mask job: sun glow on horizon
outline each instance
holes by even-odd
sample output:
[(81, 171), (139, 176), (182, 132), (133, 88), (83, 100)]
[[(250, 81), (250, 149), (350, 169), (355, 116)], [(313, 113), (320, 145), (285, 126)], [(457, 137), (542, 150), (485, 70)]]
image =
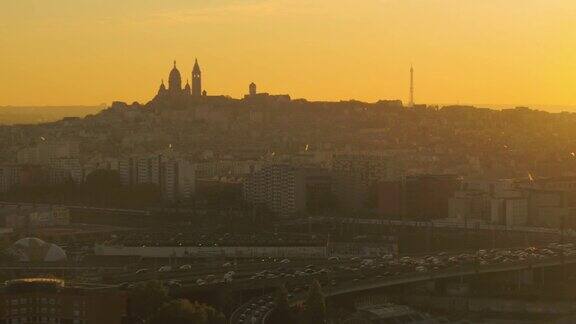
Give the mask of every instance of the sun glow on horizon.
[(511, 0), (362, 0), (217, 0), (208, 2), (177, 0), (166, 3), (149, 0), (97, 1), (51, 0), (20, 0), (0, 3), (0, 105), (42, 105), (97, 104), (114, 100), (147, 102), (155, 94), (162, 79), (166, 79), (175, 58), (185, 85), (197, 57), (202, 68), (204, 87), (210, 94), (224, 94), (239, 97), (248, 92), (248, 84), (254, 80), (262, 91), (315, 100), (358, 100), (399, 99), (408, 102), (410, 63), (415, 67), (416, 103), (469, 103), (576, 105), (576, 2), (572, 0)]

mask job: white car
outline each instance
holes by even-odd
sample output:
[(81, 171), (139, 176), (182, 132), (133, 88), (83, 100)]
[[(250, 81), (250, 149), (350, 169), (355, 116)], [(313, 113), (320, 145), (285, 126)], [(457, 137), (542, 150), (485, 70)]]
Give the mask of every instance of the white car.
[(182, 283), (178, 280), (169, 280), (167, 283), (169, 287), (182, 287)]
[(361, 264), (364, 265), (372, 265), (374, 262), (374, 260), (370, 259), (365, 259), (361, 261)]
[(167, 272), (172, 271), (172, 267), (170, 266), (163, 266), (159, 268), (158, 271), (159, 272)]

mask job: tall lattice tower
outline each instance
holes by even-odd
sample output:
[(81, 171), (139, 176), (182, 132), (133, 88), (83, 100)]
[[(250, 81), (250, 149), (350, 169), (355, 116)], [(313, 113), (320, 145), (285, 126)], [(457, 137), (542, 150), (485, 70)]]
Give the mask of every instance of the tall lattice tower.
[(413, 66), (411, 66), (410, 71), (410, 92), (409, 107), (413, 107), (414, 105), (414, 71)]

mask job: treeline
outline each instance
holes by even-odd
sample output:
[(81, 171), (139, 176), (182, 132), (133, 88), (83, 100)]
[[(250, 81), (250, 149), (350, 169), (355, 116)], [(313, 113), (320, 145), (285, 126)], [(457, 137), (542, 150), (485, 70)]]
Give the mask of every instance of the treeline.
[(311, 324), (324, 324), (328, 322), (329, 316), (325, 299), (319, 282), (315, 280), (310, 286), (307, 297), (304, 303), (294, 307), (290, 307), (289, 300), (288, 301), (289, 295), (285, 287), (283, 286), (278, 289), (275, 294), (275, 308), (271, 313), (268, 322), (278, 324), (290, 324), (294, 323)]
[(82, 204), (90, 206), (140, 207), (149, 207), (158, 205), (162, 202), (160, 188), (155, 184), (139, 184), (128, 187), (121, 184), (120, 178), (118, 172), (107, 170), (96, 170), (88, 175), (84, 183), (78, 184), (71, 180), (55, 185), (41, 184), (37, 184), (25, 186), (14, 186), (6, 193), (1, 196), (2, 200), (18, 202), (41, 203), (51, 203)]
[(185, 299), (174, 299), (170, 298), (166, 289), (159, 281), (149, 281), (140, 284), (129, 291), (128, 298), (128, 318), (126, 322), (137, 324), (143, 323), (156, 324), (226, 324), (226, 319), (223, 313), (213, 307), (206, 304), (195, 302)]
[(40, 182), (30, 185), (13, 187), (6, 193), (0, 195), (0, 200), (18, 202), (57, 204), (79, 204), (89, 206), (143, 208), (165, 206), (191, 206), (218, 209), (225, 205), (229, 208), (241, 209), (245, 208), (240, 186), (213, 185), (199, 187), (195, 196), (180, 201), (170, 202), (163, 200), (159, 185), (152, 183), (136, 184), (129, 186), (123, 186), (118, 172), (114, 170), (95, 170), (88, 175), (83, 183), (78, 184), (71, 180), (58, 184), (51, 185)]

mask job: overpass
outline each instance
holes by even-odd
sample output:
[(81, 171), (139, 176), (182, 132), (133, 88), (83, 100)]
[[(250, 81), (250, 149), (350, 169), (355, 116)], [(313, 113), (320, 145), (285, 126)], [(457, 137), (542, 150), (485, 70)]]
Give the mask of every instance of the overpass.
[(339, 287), (333, 288), (325, 296), (330, 297), (357, 292), (398, 285), (436, 280), (441, 279), (474, 275), (495, 273), (515, 271), (530, 270), (540, 268), (559, 266), (566, 264), (576, 264), (576, 257), (564, 258), (564, 261), (561, 257), (537, 262), (522, 262), (503, 264), (499, 264), (483, 266), (472, 266), (456, 269), (452, 269), (447, 271), (420, 273), (412, 273), (391, 278), (362, 282), (352, 284), (348, 283)]
[[(334, 287), (330, 287), (325, 293), (325, 297), (333, 297), (350, 294), (369, 291), (387, 287), (432, 281), (449, 278), (454, 278), (484, 274), (511, 272), (512, 271), (531, 271), (535, 269), (552, 267), (570, 264), (576, 264), (576, 256), (569, 257), (557, 257), (536, 261), (531, 261), (497, 264), (488, 265), (482, 266), (472, 265), (438, 271), (409, 273), (382, 278), (368, 278), (360, 281), (346, 282)], [(244, 304), (233, 312), (229, 321), (230, 324), (236, 324), (240, 323), (240, 316), (246, 313), (246, 309), (252, 304), (249, 302)], [(271, 308), (254, 323), (265, 324), (273, 309)], [(292, 305), (303, 303), (306, 297), (305, 294), (301, 294), (290, 301)]]

